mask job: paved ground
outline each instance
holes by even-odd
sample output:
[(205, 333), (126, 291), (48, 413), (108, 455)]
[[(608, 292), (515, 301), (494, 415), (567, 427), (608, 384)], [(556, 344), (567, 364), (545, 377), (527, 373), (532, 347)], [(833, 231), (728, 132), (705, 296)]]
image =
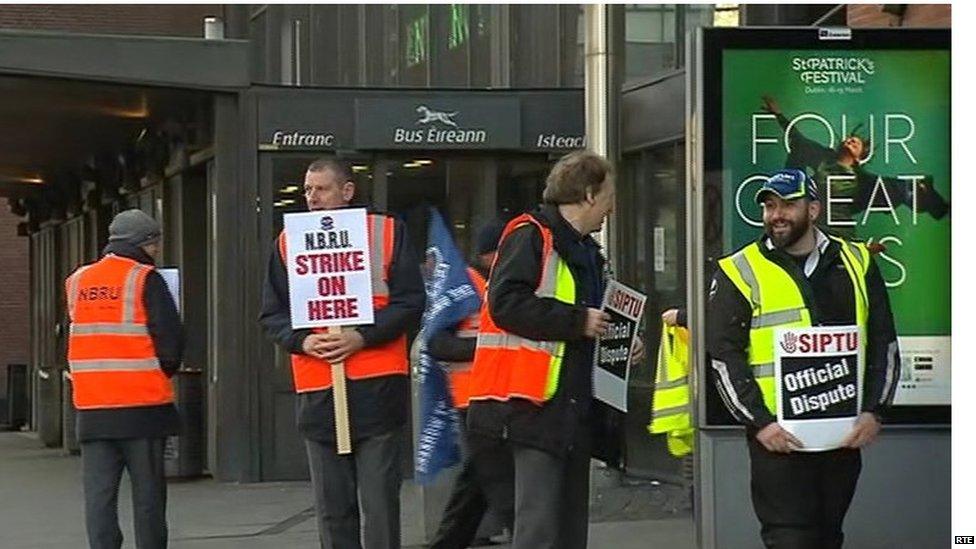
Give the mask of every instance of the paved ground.
[[(308, 482), (292, 482), (245, 484), (219, 483), (209, 479), (174, 481), (169, 486), (169, 516), (171, 548), (214, 549), (282, 547), (317, 547), (317, 536), (311, 514), (311, 499)], [(0, 549), (77, 548), (85, 546), (82, 496), (79, 479), (80, 459), (76, 456), (64, 456), (60, 450), (46, 449), (28, 433), (0, 433)], [(690, 514), (683, 496), (667, 485), (631, 482), (598, 488), (594, 501), (589, 547), (620, 549), (659, 547), (682, 549), (694, 547), (694, 537)], [(417, 500), (418, 487), (406, 482), (403, 494), (403, 542), (405, 547), (423, 547), (422, 506), (409, 503)], [(128, 500), (129, 488), (124, 479), (120, 497), (120, 516), (127, 547), (132, 547), (131, 506)]]

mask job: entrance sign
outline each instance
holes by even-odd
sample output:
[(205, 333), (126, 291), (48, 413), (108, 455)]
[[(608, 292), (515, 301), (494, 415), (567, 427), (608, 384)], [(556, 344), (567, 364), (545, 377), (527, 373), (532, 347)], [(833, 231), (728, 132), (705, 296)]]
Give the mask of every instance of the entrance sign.
[[(292, 328), (327, 328), (330, 335), (341, 333), (341, 326), (373, 324), (373, 310), (370, 254), (366, 210), (361, 208), (284, 214), (284, 225), (287, 253), (286, 264), (288, 279)], [(331, 364), (332, 374), (337, 450), (339, 454), (351, 454), (351, 438), (349, 428), (346, 380), (343, 362), (335, 362)]]
[(287, 249), (286, 261), (293, 329), (373, 324), (373, 317), (370, 253), (369, 249), (365, 209), (360, 208), (284, 214), (284, 221)]
[(803, 442), (803, 451), (821, 451), (839, 448), (843, 440), (849, 433), (861, 409), (863, 376), (862, 371), (865, 343), (862, 335), (856, 326), (838, 327), (782, 328), (775, 330), (775, 381), (777, 390), (778, 422)]
[(595, 349), (595, 366), (593, 371), (594, 397), (622, 411), (627, 413), (627, 389), (631, 359), (631, 353), (637, 334), (637, 329), (643, 314), (646, 296), (612, 279), (608, 285), (601, 309), (610, 315), (610, 324), (605, 336), (598, 338)]

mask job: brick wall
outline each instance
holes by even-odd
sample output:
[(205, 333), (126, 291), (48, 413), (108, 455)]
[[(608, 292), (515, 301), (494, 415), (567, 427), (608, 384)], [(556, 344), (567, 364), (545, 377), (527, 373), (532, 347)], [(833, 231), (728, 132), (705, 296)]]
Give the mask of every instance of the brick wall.
[(860, 4), (862, 5), (848, 5), (847, 10), (847, 24), (851, 27), (916, 27), (939, 28), (951, 28), (951, 4), (908, 4), (902, 17), (884, 12), (882, 10), (883, 5)]
[(150, 35), (196, 37), (203, 37), (203, 18), (208, 15), (223, 16), (223, 5), (127, 5), (123, 4), (87, 5), (0, 5), (0, 29), (44, 30), (102, 34)]
[(4, 200), (0, 208), (0, 323), (0, 399), (4, 399), (6, 395), (7, 363), (28, 363), (30, 355), (29, 336), (30, 323), (29, 310), (29, 238), (17, 236), (16, 225), (22, 219), (9, 213)]

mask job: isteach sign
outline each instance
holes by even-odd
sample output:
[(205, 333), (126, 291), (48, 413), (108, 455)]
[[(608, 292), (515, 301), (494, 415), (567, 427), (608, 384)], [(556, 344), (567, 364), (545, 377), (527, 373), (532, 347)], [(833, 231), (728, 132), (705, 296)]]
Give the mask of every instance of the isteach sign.
[(356, 147), (362, 149), (390, 148), (427, 149), (520, 149), (520, 103), (517, 97), (491, 97), (443, 98), (429, 94), (412, 98), (394, 98), (356, 99), (357, 122), (355, 136)]

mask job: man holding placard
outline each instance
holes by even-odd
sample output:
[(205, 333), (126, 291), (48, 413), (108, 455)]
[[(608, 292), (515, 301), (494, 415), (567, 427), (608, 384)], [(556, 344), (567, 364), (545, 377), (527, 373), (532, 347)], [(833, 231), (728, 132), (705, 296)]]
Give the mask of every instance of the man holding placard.
[(765, 236), (721, 260), (708, 296), (707, 346), (716, 385), (724, 403), (735, 418), (746, 426), (752, 473), (752, 497), (765, 545), (771, 548), (839, 549), (843, 542), (842, 522), (852, 499), (861, 467), (860, 448), (872, 442), (880, 431), (880, 415), (892, 401), (899, 372), (899, 351), (885, 284), (866, 246), (824, 233), (815, 224), (822, 210), (816, 183), (801, 170), (789, 169), (774, 173), (755, 195), (762, 207)]
[[(409, 244), (403, 223), (390, 216), (348, 208), (356, 191), (352, 173), (347, 164), (328, 158), (314, 161), (307, 169), (304, 188), (310, 214), (291, 214), (269, 260), (260, 321), (275, 341), (290, 353), (293, 378), (299, 402), (298, 427), (305, 438), (322, 549), (390, 549), (400, 547), (400, 462), (402, 431), (409, 414), (407, 332), (417, 327), (424, 308), (425, 294), (417, 260)], [(333, 371), (344, 375), (333, 382)]]
[[(502, 234), (488, 283), (487, 298), (482, 306), (470, 390), (467, 424), (472, 436), (507, 441), (512, 450), (515, 467), (515, 522), (512, 549), (569, 549), (587, 547), (590, 451), (603, 451), (591, 445), (597, 406), (593, 400), (595, 339), (607, 333), (612, 316), (600, 309), (607, 284), (605, 262), (599, 246), (590, 234), (599, 231), (614, 205), (613, 167), (603, 157), (588, 151), (578, 151), (560, 158), (549, 174), (543, 196), (544, 206), (510, 221)], [(631, 359), (639, 360), (644, 350), (638, 338)]]

